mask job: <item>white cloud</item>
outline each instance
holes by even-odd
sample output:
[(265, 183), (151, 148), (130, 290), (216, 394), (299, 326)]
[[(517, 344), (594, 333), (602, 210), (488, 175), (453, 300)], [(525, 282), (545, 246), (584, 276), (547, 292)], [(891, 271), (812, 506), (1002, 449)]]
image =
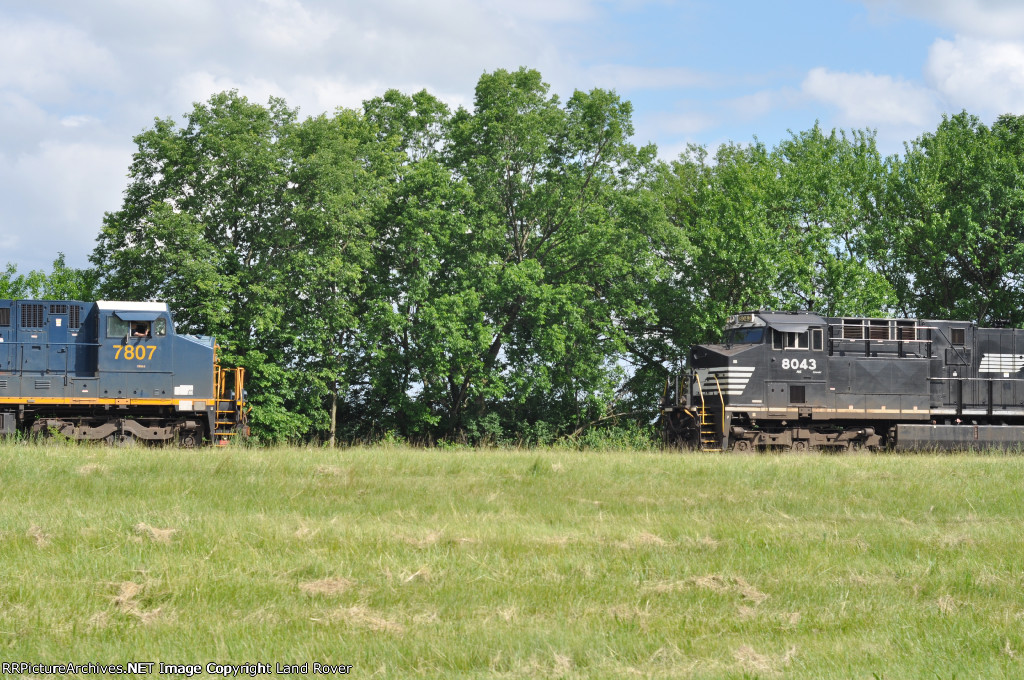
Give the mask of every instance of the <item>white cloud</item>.
[(124, 175), (131, 159), (130, 148), (89, 143), (71, 143), (43, 142), (35, 153), (12, 157), (0, 156), (0, 181), (10, 195), (17, 195), (19, 200), (5, 202), (0, 208), (0, 224), (4, 225), (5, 244), (9, 249), (4, 260), (16, 261), (22, 270), (37, 268), (47, 269), (58, 251), (63, 251), (73, 266), (83, 266), (92, 249), (105, 212), (118, 207), (124, 185)]
[(811, 70), (802, 82), (801, 90), (807, 97), (837, 107), (841, 124), (859, 126), (911, 126), (922, 128), (930, 124), (935, 118), (936, 105), (933, 93), (921, 86), (886, 75), (848, 73), (834, 71), (820, 67)]
[(56, 101), (67, 97), (75, 90), (87, 86), (105, 86), (118, 77), (119, 71), (117, 62), (107, 50), (96, 44), (81, 30), (59, 24), (33, 20), (25, 22), (13, 21), (0, 21), (0, 89), (25, 93), (44, 101)]
[(521, 0), (506, 2), (492, 0), (486, 4), (494, 11), (514, 16), (522, 20), (530, 22), (577, 22), (586, 20), (594, 17), (596, 13), (593, 0)]
[(213, 93), (235, 88), (258, 104), (278, 95), (307, 116), (354, 106), (393, 87), (409, 92), (426, 88), (452, 106), (471, 105), (474, 85), (481, 73), (498, 68), (538, 67), (553, 84), (580, 85), (579, 70), (562, 41), (574, 25), (607, 11), (608, 5), (594, 0), (435, 0), (383, 0), (366, 3), (340, 3), (333, 0), (178, 0), (172, 3), (105, 0), (101, 3), (55, 0), (49, 3), (0, 8), (0, 125), (5, 132), (0, 142), (0, 265), (11, 260), (24, 268), (47, 267), (58, 249), (66, 250), (70, 263), (83, 266), (105, 212), (119, 208), (129, 166), (133, 135), (150, 126), (154, 117), (181, 119), (196, 101), (206, 101)]
[(94, 117), (86, 115), (72, 115), (61, 118), (60, 123), (63, 127), (74, 128), (80, 127), (98, 122)]
[(177, 79), (173, 86), (174, 98), (180, 114), (185, 114), (192, 103), (207, 101), (212, 94), (228, 90), (237, 90), (252, 101), (258, 103), (266, 103), (270, 97), (282, 97), (285, 89), (277, 83), (263, 78), (249, 77), (238, 79), (228, 76), (219, 76), (206, 71), (197, 71), (184, 74)]
[(727, 103), (729, 107), (738, 117), (747, 120), (759, 118), (779, 109), (788, 109), (801, 104), (805, 98), (801, 92), (787, 87), (777, 90), (764, 90), (735, 98)]
[(953, 41), (939, 39), (930, 48), (925, 76), (953, 109), (963, 109), (982, 114), (1024, 113), (1024, 42), (996, 41), (957, 36)]
[(246, 4), (244, 16), (249, 29), (241, 32), (254, 46), (268, 46), (275, 49), (301, 54), (321, 48), (338, 29), (339, 21), (337, 17), (326, 11), (311, 11), (298, 0), (260, 0)]
[(867, 5), (878, 12), (885, 13), (900, 11), (950, 28), (960, 34), (1001, 38), (1024, 37), (1024, 5), (1018, 0), (865, 0)]

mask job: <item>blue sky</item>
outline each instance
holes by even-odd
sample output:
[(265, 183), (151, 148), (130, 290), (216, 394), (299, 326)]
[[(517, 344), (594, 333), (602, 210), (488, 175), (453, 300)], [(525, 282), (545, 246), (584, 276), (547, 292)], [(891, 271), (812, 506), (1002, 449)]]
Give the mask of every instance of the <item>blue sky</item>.
[(636, 142), (656, 142), (664, 158), (674, 158), (690, 142), (714, 147), (726, 141), (748, 142), (755, 136), (769, 144), (819, 121), (825, 128), (875, 128), (883, 152), (898, 153), (904, 142), (935, 128), (942, 115), (966, 109), (989, 123), (1002, 113), (1024, 113), (1024, 3), (1017, 0), (759, 0), (377, 0), (371, 3), (328, 0), (51, 0), (45, 3), (4, 3), (0, 8), (0, 216), (0, 262), (13, 261), (22, 271), (47, 267), (60, 250), (72, 265), (84, 266), (105, 213), (119, 207), (133, 148), (132, 138), (159, 117), (181, 118), (193, 102), (233, 87), (258, 102), (279, 95), (308, 115), (353, 106), (392, 87), (410, 91), (426, 88), (454, 106), (469, 106), (479, 74), (499, 68), (537, 67), (558, 94), (596, 87), (612, 88), (635, 105)]

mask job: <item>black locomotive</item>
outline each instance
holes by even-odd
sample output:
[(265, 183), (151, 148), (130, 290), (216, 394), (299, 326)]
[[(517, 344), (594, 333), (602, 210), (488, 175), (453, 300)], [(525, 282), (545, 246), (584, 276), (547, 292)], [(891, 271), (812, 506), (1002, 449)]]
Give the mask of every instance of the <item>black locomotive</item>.
[(205, 442), (223, 444), (245, 430), (247, 407), (244, 396), (244, 369), (222, 368), (217, 359), (214, 337), (176, 334), (170, 309), (162, 302), (140, 302), (52, 300), (0, 300), (0, 435), (26, 434), (47, 435), (57, 434), (74, 440), (140, 441), (195, 446)]
[(969, 322), (933, 320), (823, 317), (809, 312), (752, 311), (730, 317), (720, 344), (694, 346), (689, 357), (690, 372), (667, 384), (661, 420), (666, 442), (707, 450), (824, 449), (843, 450), (854, 447), (880, 449), (1016, 447), (1024, 445), (1024, 329), (983, 328)]

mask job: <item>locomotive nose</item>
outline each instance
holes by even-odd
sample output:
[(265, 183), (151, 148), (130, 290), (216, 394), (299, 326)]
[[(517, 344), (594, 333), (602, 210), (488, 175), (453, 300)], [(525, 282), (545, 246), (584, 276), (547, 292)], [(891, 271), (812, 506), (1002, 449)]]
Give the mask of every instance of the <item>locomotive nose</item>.
[(711, 346), (696, 346), (691, 349), (690, 357), (691, 361), (690, 365), (695, 368), (708, 368), (724, 366), (728, 364), (729, 357), (739, 354), (742, 350), (735, 349), (731, 351), (718, 351), (722, 348)]

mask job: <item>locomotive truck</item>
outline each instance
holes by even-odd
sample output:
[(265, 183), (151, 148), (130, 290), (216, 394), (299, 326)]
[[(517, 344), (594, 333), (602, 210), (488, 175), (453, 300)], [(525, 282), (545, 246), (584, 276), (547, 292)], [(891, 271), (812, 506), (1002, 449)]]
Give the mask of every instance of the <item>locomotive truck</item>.
[(688, 372), (667, 383), (661, 411), (662, 432), (668, 443), (711, 451), (802, 450), (814, 448), (838, 451), (853, 448), (939, 449), (1001, 447), (1014, 448), (1024, 445), (1024, 329), (984, 328), (970, 322), (889, 318), (826, 317), (810, 312), (751, 311), (729, 317), (721, 343), (691, 347)]
[(218, 363), (216, 342), (213, 337), (176, 334), (168, 304), (159, 302), (44, 300), (0, 300), (0, 435), (24, 434), (59, 435), (75, 440), (138, 441), (153, 443), (175, 443), (189, 448), (207, 442), (223, 445), (245, 429), (244, 369), (223, 367)]

